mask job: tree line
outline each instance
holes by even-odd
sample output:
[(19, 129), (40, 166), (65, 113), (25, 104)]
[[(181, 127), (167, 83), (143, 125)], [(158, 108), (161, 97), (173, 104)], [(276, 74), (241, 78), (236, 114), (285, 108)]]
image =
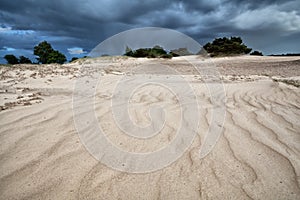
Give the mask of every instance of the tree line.
[[(221, 56), (243, 55), (246, 54), (262, 56), (262, 52), (256, 51), (250, 52), (253, 50), (252, 49), (246, 46), (243, 42), (241, 38), (242, 37), (234, 37), (226, 38), (228, 37), (224, 37), (222, 38), (216, 38), (213, 42), (209, 42), (202, 47), (204, 48), (197, 54), (201, 54), (203, 51), (203, 49), (208, 53), (208, 55), (212, 57)], [(170, 58), (178, 56), (193, 55), (186, 49), (188, 48), (182, 48), (171, 50), (168, 52), (161, 47), (157, 45), (152, 48), (142, 48), (135, 50), (130, 49), (132, 48), (126, 47), (125, 54), (123, 55), (134, 57), (138, 57), (159, 58)]]
[[(242, 41), (241, 37), (232, 37), (228, 38), (224, 37), (222, 38), (217, 38), (212, 41), (204, 45), (203, 48), (211, 57), (220, 56), (241, 55), (246, 54), (263, 56), (262, 52), (256, 51), (250, 52), (253, 50), (246, 46)], [(126, 46), (125, 56), (137, 57), (160, 58), (170, 58), (178, 56), (193, 55), (185, 48), (181, 48), (173, 50), (168, 52), (161, 47), (157, 45), (152, 48), (142, 48), (134, 50)], [(55, 63), (62, 64), (66, 62), (67, 60), (65, 55), (58, 51), (53, 49), (51, 45), (47, 41), (43, 41), (34, 47), (34, 53), (37, 57), (37, 64), (46, 64)], [(4, 56), (8, 64), (14, 64), (33, 63), (29, 58), (22, 56), (18, 58), (11, 54)], [(71, 62), (79, 58), (73, 57), (70, 62)], [(200, 54), (201, 52), (197, 53)]]
[[(48, 64), (55, 63), (62, 64), (67, 61), (66, 56), (60, 52), (52, 48), (51, 44), (46, 41), (43, 41), (34, 47), (34, 55), (39, 56), (36, 58), (38, 64)], [(12, 54), (9, 54), (4, 56), (8, 64), (31, 64), (32, 62), (30, 59), (24, 56), (21, 56), (18, 58)]]

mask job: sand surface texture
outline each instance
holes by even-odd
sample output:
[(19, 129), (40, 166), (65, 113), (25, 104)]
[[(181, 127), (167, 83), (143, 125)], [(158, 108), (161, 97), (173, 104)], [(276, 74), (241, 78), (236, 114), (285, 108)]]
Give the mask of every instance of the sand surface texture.
[[(228, 58), (217, 58), (207, 61), (203, 58), (189, 57), (194, 62), (199, 62), (202, 67), (211, 62), (219, 70), (227, 99), (218, 99), (225, 102), (226, 114), (221, 136), (212, 150), (206, 157), (199, 159), (199, 152), (211, 123), (212, 108), (217, 107), (211, 99), (207, 85), (214, 84), (214, 80), (206, 83), (201, 75), (185, 61), (178, 58), (170, 60), (111, 57), (94, 59), (62, 65), (20, 65), (0, 68), (0, 199), (161, 199), (300, 199), (300, 57), (259, 57), (244, 56)], [(155, 151), (169, 144), (175, 137), (181, 123), (189, 124), (191, 119), (181, 117), (180, 105), (175, 93), (159, 85), (150, 84), (139, 87), (131, 97), (131, 103), (136, 107), (129, 107), (128, 112), (132, 121), (143, 128), (151, 123), (148, 111), (151, 106), (163, 106), (166, 110), (164, 117), (159, 113), (152, 114), (156, 119), (165, 120), (164, 126), (158, 134), (148, 139), (140, 139), (124, 134), (115, 122), (111, 101), (114, 97), (120, 107), (128, 105), (119, 99), (115, 91), (116, 86), (122, 77), (139, 78), (147, 82), (154, 80), (174, 80), (180, 89), (182, 83), (176, 80), (182, 76), (195, 91), (199, 107), (199, 125), (195, 131), (196, 135), (187, 151), (177, 160), (168, 166), (153, 172), (136, 174), (114, 170), (95, 159), (87, 150), (81, 141), (74, 122), (72, 97), (76, 80), (81, 77), (98, 80), (94, 95), (95, 105), (95, 115), (107, 138), (116, 146), (124, 151), (140, 153)], [(85, 117), (86, 101), (78, 106)], [(80, 68), (83, 63), (87, 70), (83, 72)], [(126, 120), (119, 123), (126, 125)], [(164, 66), (155, 67), (159, 64)]]

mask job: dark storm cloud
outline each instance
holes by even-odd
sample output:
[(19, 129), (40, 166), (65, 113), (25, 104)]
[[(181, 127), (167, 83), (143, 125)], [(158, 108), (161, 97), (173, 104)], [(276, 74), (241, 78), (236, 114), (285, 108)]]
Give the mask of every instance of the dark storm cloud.
[[(295, 49), (294, 38), (299, 40), (300, 24), (300, 14), (298, 10), (300, 6), (299, 1), (269, 0), (252, 1), (248, 0), (174, 0), (150, 0), (146, 1), (134, 0), (129, 1), (119, 0), (75, 0), (71, 1), (59, 0), (46, 1), (42, 0), (0, 0), (0, 49), (0, 56), (6, 53), (5, 48), (14, 48), (16, 53), (26, 50), (32, 50), (33, 46), (43, 40), (47, 40), (56, 48), (70, 56), (68, 49), (83, 49), (75, 52), (85, 52), (90, 50), (103, 40), (115, 34), (128, 29), (149, 26), (169, 28), (177, 30), (187, 34), (203, 44), (216, 37), (229, 36), (242, 36), (249, 46), (271, 53), (281, 52), (279, 43), (283, 45), (282, 51), (288, 51), (289, 44), (292, 51), (300, 51), (299, 47)], [(272, 50), (272, 45), (277, 48)], [(279, 41), (285, 41), (284, 45)]]

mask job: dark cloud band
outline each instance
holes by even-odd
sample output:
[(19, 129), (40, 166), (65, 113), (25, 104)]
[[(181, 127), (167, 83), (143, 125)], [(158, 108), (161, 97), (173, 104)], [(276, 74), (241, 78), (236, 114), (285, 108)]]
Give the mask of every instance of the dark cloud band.
[[(112, 0), (108, 1), (90, 0), (83, 1), (79, 0), (70, 1), (58, 0), (47, 1), (19, 0), (10, 1), (0, 0), (0, 39), (1, 57), (5, 52), (3, 47), (28, 50), (42, 40), (47, 40), (62, 52), (68, 54), (68, 49), (77, 47), (89, 51), (98, 43), (115, 34), (128, 29), (148, 26), (170, 28), (180, 31), (192, 37), (202, 44), (216, 37), (236, 35), (243, 37), (245, 41), (251, 42), (251, 47), (270, 53), (279, 53), (282, 41), (284, 41), (285, 51), (290, 44), (290, 52), (300, 51), (299, 47), (295, 47), (293, 40), (298, 37), (300, 32), (300, 14), (297, 9), (300, 5), (299, 1), (269, 0), (252, 1), (248, 0), (191, 0), (187, 1), (179, 0), (152, 0), (146, 1), (134, 0), (130, 1)], [(272, 51), (272, 44), (276, 47)], [(272, 41), (278, 41), (275, 45)]]

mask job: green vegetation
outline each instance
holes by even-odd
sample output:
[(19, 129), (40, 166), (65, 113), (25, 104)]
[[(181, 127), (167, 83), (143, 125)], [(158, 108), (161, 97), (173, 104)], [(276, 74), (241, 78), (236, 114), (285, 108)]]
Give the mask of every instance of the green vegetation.
[(142, 48), (135, 50), (133, 50), (128, 47), (126, 47), (126, 53), (123, 55), (134, 57), (139, 57), (156, 58), (172, 58), (172, 55), (167, 53), (163, 48), (157, 45), (152, 48)]
[(8, 64), (30, 64), (32, 63), (30, 59), (26, 57), (22, 56), (19, 57), (19, 59), (15, 56), (11, 54), (7, 55), (4, 56), (4, 57), (6, 60)]
[(63, 63), (67, 61), (67, 60), (64, 54), (63, 54), (56, 50), (53, 51), (49, 54), (47, 62), (48, 64), (53, 63), (63, 64)]
[(46, 41), (44, 41), (35, 46), (34, 49), (34, 55), (38, 56), (37, 60), (39, 61), (37, 62), (44, 64), (57, 63), (62, 64), (67, 61), (65, 55), (56, 50), (54, 50), (50, 44)]
[(6, 60), (8, 64), (18, 64), (19, 62), (18, 58), (11, 54), (7, 55), (4, 56), (4, 57)]
[(224, 38), (219, 38), (215, 39), (212, 43), (208, 43), (203, 47), (212, 57), (216, 56), (220, 56), (237, 55), (246, 54), (250, 53), (252, 49), (247, 47), (243, 42), (241, 38), (239, 37), (233, 37), (229, 38), (223, 37)]
[(19, 63), (22, 64), (32, 64), (31, 60), (29, 58), (22, 56), (20, 56), (19, 59)]
[(73, 58), (69, 61), (72, 62), (79, 59), (78, 57), (71, 57)]
[(192, 53), (187, 50), (187, 48), (178, 48), (180, 49), (175, 49), (170, 51), (170, 54), (174, 57), (182, 56), (193, 55)]
[(261, 56), (263, 56), (262, 52), (256, 51), (254, 51), (250, 53), (250, 55)]
[[(46, 41), (44, 41), (35, 46), (34, 49), (34, 55), (38, 56), (37, 61), (38, 59), (38, 63), (46, 64), (55, 63), (64, 64), (62, 63), (66, 62), (66, 56), (58, 51), (53, 49), (51, 45)], [(19, 59), (15, 56), (11, 54), (4, 56), (8, 64), (31, 64), (32, 62), (30, 59), (24, 56), (20, 56)]]

